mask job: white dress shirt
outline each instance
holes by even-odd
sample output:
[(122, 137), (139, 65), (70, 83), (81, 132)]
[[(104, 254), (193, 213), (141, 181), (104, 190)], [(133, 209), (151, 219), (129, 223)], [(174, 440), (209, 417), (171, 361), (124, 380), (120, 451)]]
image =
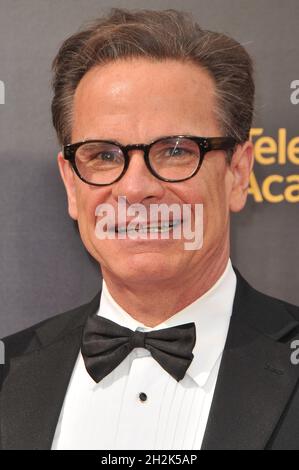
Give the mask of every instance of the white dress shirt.
[(170, 327), (194, 321), (196, 328), (196, 343), (193, 351), (194, 357), (183, 379), (178, 382), (161, 367), (152, 357), (150, 352), (143, 348), (135, 348), (114, 370), (98, 383), (94, 382), (87, 372), (80, 352), (71, 377), (52, 444), (52, 450), (67, 449), (119, 450), (123, 449), (164, 450), (199, 450), (202, 444), (228, 330), (231, 316), (236, 286), (236, 277), (229, 259), (225, 271), (212, 288), (202, 296), (164, 322), (152, 328), (147, 327), (134, 319), (117, 304), (110, 294), (104, 281), (98, 314), (132, 330), (148, 331)]

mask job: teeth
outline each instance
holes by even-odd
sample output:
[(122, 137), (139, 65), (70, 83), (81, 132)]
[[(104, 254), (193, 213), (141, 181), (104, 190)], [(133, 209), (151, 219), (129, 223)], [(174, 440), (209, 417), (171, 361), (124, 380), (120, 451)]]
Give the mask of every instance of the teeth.
[(166, 232), (170, 230), (172, 228), (177, 226), (181, 223), (180, 219), (179, 221), (169, 222), (163, 222), (162, 224), (156, 225), (147, 226), (143, 226), (140, 228), (134, 228), (127, 230), (127, 228), (126, 227), (118, 228), (117, 232), (120, 233), (130, 233), (134, 232), (145, 233), (151, 233)]

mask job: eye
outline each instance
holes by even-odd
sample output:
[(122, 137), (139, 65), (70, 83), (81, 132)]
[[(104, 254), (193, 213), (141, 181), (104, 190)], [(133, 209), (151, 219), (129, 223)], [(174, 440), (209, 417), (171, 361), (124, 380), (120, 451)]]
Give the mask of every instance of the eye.
[(106, 151), (107, 152), (101, 152), (95, 155), (93, 158), (98, 158), (102, 160), (102, 161), (111, 162), (115, 162), (119, 156), (115, 153), (114, 152), (110, 152)]
[(159, 159), (163, 160), (167, 159), (170, 161), (181, 161), (198, 156), (199, 152), (198, 145), (193, 141), (187, 138), (171, 138), (167, 139), (164, 139), (156, 143), (151, 149), (150, 156), (155, 159)]
[(165, 149), (165, 154), (168, 154), (168, 156), (174, 156), (178, 157), (188, 155), (190, 154), (190, 150), (186, 148), (175, 146), (177, 147), (170, 147), (167, 149)]
[(120, 148), (115, 145), (110, 144), (105, 142), (92, 142), (90, 143), (86, 143), (78, 148), (76, 154), (76, 160), (82, 163), (89, 164), (94, 164), (98, 165), (101, 164), (117, 164), (123, 161), (123, 156)]

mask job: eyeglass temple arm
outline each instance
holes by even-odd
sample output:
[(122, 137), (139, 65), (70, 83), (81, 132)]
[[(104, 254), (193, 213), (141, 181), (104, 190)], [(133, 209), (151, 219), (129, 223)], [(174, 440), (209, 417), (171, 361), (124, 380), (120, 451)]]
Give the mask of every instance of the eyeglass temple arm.
[(238, 142), (233, 138), (227, 137), (213, 137), (207, 139), (207, 144), (206, 149), (207, 151), (212, 150), (234, 150)]

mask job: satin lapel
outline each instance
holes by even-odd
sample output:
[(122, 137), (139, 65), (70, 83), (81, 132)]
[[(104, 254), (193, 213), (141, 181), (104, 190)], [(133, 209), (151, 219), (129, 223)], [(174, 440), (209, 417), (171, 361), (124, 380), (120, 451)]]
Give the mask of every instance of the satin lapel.
[(277, 341), (295, 328), (298, 324), (284, 308), (283, 303), (280, 309), (280, 314), (276, 311), (271, 324), (271, 312), (266, 312), (265, 298), (252, 289), (237, 273), (238, 277), (237, 289), (232, 318), (226, 345), (222, 360), (206, 431), (201, 449), (264, 449), (274, 430), (284, 410), (298, 380), (299, 369), (291, 365), (290, 357), (291, 351), (288, 345)]
[(36, 330), (36, 335), (42, 345), (31, 352), (12, 358), (10, 362), (9, 374), (5, 380), (1, 394), (1, 443), (2, 449), (50, 449), (68, 385), (80, 348), (83, 328), (87, 315), (94, 312), (99, 302), (100, 294), (88, 306), (82, 307), (73, 315), (63, 314), (58, 320), (51, 319)]

